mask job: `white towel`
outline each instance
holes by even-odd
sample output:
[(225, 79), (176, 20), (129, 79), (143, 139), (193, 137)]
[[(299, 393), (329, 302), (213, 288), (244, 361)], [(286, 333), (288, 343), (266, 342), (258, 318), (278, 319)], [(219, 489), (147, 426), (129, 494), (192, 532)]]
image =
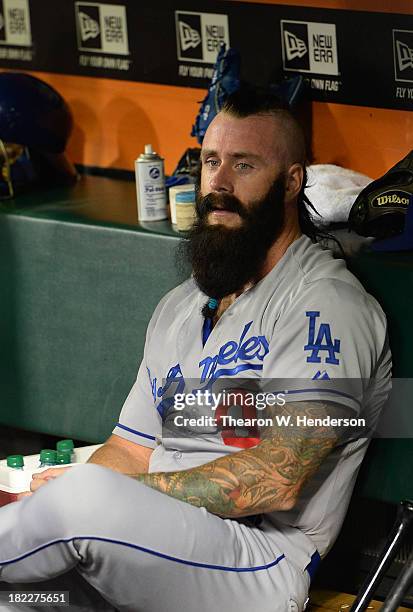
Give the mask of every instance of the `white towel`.
[(347, 223), (350, 210), (360, 191), (373, 180), (366, 176), (353, 170), (330, 164), (318, 164), (309, 166), (307, 170), (308, 179), (305, 194), (321, 216), (317, 215), (310, 209), (313, 221), (317, 227), (325, 227), (333, 223)]

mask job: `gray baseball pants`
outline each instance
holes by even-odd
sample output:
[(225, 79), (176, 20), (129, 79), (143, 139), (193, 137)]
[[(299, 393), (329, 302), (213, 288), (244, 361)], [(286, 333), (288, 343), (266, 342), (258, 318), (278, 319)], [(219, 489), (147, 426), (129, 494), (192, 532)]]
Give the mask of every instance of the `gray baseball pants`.
[[(303, 610), (310, 581), (309, 575), (287, 560), (277, 545), (276, 532), (248, 526), (233, 520), (222, 519), (201, 508), (197, 508), (158, 492), (128, 477), (99, 466), (89, 464), (72, 470), (41, 488), (34, 495), (0, 509), (0, 581), (35, 590), (56, 589), (72, 591), (70, 610), (118, 610), (124, 612), (209, 612), (216, 610), (227, 612), (282, 612)], [(22, 605), (2, 609), (22, 611)], [(56, 608), (26, 607), (32, 609), (52, 610)], [(76, 597), (77, 588), (85, 597)], [(4, 590), (11, 585), (2, 584)]]

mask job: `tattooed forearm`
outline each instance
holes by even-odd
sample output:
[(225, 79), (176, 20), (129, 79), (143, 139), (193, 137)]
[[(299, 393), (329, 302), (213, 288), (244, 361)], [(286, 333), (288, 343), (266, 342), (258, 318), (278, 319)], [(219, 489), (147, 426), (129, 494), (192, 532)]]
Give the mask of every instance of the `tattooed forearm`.
[[(149, 486), (178, 499), (199, 507), (203, 506), (212, 513), (225, 517), (239, 517), (292, 508), (303, 485), (317, 469), (321, 463), (337, 442), (339, 434), (329, 427), (307, 428), (303, 427), (279, 428), (275, 426), (261, 431), (262, 440), (256, 447), (231, 454), (193, 469), (175, 472), (140, 474), (134, 477)], [(300, 402), (293, 404), (287, 404), (283, 409), (287, 415), (292, 412), (314, 416), (326, 416), (327, 405), (316, 402)], [(331, 404), (328, 409), (331, 415)]]

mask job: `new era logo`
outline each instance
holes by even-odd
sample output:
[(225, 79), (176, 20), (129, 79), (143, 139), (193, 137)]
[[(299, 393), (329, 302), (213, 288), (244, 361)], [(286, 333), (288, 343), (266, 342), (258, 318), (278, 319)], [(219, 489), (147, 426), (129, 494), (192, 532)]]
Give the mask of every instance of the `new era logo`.
[(393, 45), (394, 57), (395, 79), (396, 81), (409, 82), (413, 82), (413, 31), (397, 30), (393, 30)]
[(217, 54), (222, 43), (230, 47), (229, 36), (228, 19), (227, 15), (208, 13), (197, 13), (186, 11), (175, 11), (176, 32), (177, 40), (177, 56), (179, 61), (187, 61), (213, 64), (216, 60)]
[(31, 33), (30, 16), (28, 0), (0, 0), (0, 44), (22, 46), (32, 46)]
[(283, 57), (283, 65), (285, 70), (318, 74), (333, 75), (339, 75), (336, 33), (336, 28), (335, 24), (281, 20), (281, 37)]
[(413, 48), (411, 48), (399, 41), (396, 41), (396, 45), (398, 64), (399, 70), (402, 71), (408, 68), (413, 68)]
[(129, 54), (127, 28), (126, 11), (125, 6), (104, 4), (88, 2), (76, 2), (75, 6), (78, 44), (78, 49), (84, 51), (105, 53), (117, 55), (125, 55)]
[(78, 15), (79, 19), (80, 29), (80, 34), (82, 42), (84, 42), (90, 39), (94, 39), (98, 37), (100, 33), (99, 23), (93, 19), (87, 14), (81, 11), (79, 11)]
[(201, 42), (201, 38), (200, 33), (196, 30), (192, 28), (186, 23), (182, 21), (179, 21), (179, 32), (180, 40), (182, 51), (197, 47)]
[(307, 52), (307, 47), (304, 41), (299, 38), (295, 35), (287, 30), (284, 30), (284, 35), (286, 54), (287, 60), (290, 61), (297, 57), (302, 58)]

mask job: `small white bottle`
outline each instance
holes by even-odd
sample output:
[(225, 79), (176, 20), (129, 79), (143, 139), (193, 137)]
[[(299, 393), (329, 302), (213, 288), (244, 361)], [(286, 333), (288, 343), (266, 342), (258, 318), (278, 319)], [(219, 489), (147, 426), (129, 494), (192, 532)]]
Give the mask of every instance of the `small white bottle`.
[(140, 221), (154, 221), (167, 219), (167, 201), (166, 194), (163, 158), (153, 151), (151, 144), (145, 144), (145, 151), (135, 162), (135, 169), (138, 209), (138, 217)]
[(190, 190), (178, 192), (176, 195), (176, 218), (177, 224), (176, 224), (178, 231), (189, 231), (193, 225), (196, 219), (195, 202), (195, 190), (194, 187)]
[(169, 199), (170, 209), (171, 221), (172, 225), (177, 226), (176, 211), (176, 195), (183, 191), (190, 191), (194, 189), (194, 184), (185, 184), (181, 185), (174, 186), (169, 188)]

